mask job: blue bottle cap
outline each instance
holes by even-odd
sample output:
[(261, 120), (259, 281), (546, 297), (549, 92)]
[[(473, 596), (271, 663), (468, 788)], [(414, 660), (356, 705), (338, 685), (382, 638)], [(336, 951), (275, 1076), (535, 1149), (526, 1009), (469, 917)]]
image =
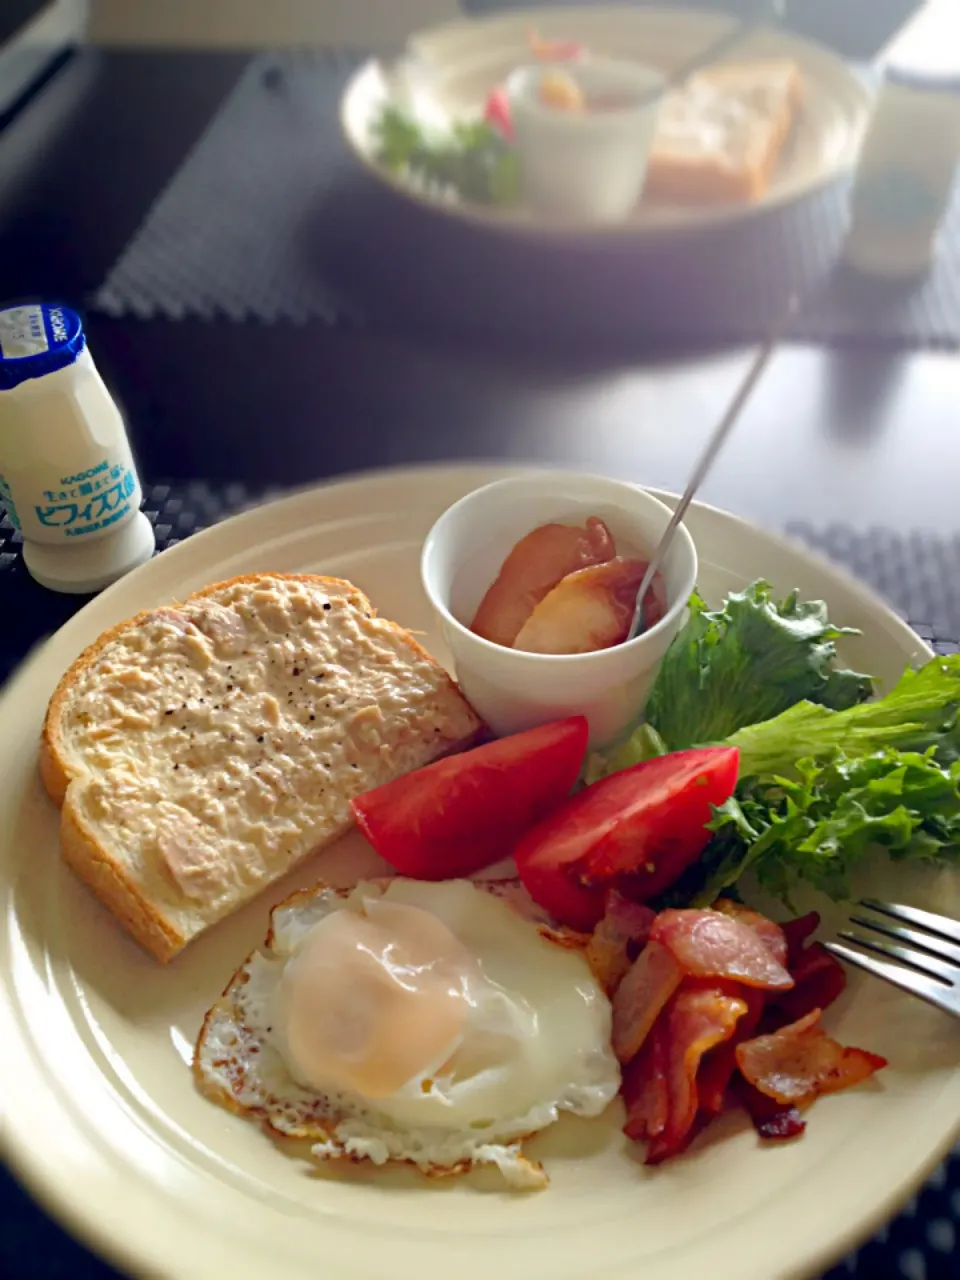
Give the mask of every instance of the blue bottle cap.
[(71, 365), (87, 345), (81, 321), (75, 312), (63, 305), (43, 303), (10, 306), (0, 310), (0, 391), (12, 389), (29, 379), (38, 378)]

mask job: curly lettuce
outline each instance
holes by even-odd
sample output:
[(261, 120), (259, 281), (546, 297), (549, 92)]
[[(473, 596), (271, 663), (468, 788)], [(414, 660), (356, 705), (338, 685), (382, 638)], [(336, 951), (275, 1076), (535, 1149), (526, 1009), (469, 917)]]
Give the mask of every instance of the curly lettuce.
[(614, 750), (589, 763), (593, 780), (670, 749), (726, 743), (740, 749), (737, 793), (716, 810), (710, 827), (714, 834), (701, 859), (669, 892), (662, 904), (705, 904), (732, 890), (749, 871), (762, 887), (785, 900), (803, 883), (839, 900), (848, 897), (853, 870), (875, 849), (885, 849), (894, 860), (960, 861), (960, 654), (934, 658), (918, 669), (909, 669), (885, 696), (865, 702), (873, 684), (867, 677), (835, 667), (835, 639), (845, 631), (832, 627), (820, 602), (801, 604), (794, 594), (777, 604), (764, 583), (757, 583), (713, 614), (697, 603), (691, 620), (668, 654), (649, 705), (650, 721)]
[(768, 720), (803, 700), (834, 709), (850, 708), (873, 695), (873, 681), (867, 675), (836, 667), (836, 640), (858, 632), (831, 624), (824, 601), (801, 601), (796, 590), (778, 602), (769, 584), (760, 579), (742, 591), (730, 594), (721, 609), (711, 611), (697, 594), (690, 602), (690, 617), (665, 656), (646, 707), (646, 720), (670, 750), (723, 741), (742, 727)]

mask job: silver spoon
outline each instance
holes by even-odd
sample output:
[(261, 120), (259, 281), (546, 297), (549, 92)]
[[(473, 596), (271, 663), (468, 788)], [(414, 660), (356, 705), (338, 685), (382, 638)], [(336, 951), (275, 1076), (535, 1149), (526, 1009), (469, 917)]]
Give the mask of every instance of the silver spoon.
[(728, 409), (713, 433), (697, 463), (687, 487), (674, 512), (654, 552), (638, 589), (634, 615), (626, 640), (632, 640), (644, 631), (643, 612), (644, 599), (668, 551), (674, 535), (712, 464), (735, 424), (750, 394), (769, 360), (787, 325), (800, 308), (797, 297), (792, 295), (786, 307), (778, 318), (756, 356)]

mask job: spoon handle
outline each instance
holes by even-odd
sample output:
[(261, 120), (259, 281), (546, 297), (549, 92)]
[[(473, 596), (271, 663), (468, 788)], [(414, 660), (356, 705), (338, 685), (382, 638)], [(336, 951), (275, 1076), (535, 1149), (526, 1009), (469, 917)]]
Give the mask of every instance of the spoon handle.
[(757, 354), (726, 412), (708, 442), (697, 463), (687, 487), (674, 512), (651, 558), (638, 590), (635, 611), (627, 639), (634, 639), (643, 630), (643, 603), (655, 575), (659, 571), (675, 532), (725, 441), (736, 423), (749, 396), (767, 364), (787, 325), (799, 308), (796, 296), (791, 296), (787, 306), (777, 320)]

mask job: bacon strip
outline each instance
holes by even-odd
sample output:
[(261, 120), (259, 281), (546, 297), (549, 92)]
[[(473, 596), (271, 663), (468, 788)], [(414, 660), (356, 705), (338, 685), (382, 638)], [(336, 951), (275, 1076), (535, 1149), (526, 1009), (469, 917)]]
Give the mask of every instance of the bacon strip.
[[(700, 1110), (709, 1118), (720, 1114), (724, 1108), (731, 1083), (737, 1071), (736, 1054), (737, 1046), (754, 1035), (761, 1021), (768, 997), (766, 992), (740, 985), (736, 990), (748, 1004), (747, 1012), (740, 1020), (732, 1039), (712, 1050), (705, 1058), (698, 1079)], [(782, 927), (759, 913), (731, 899), (721, 898), (714, 903), (713, 909), (731, 917), (753, 929), (781, 965), (786, 965), (788, 954), (788, 941)]]
[(678, 990), (666, 1012), (668, 1043), (667, 1084), (669, 1101), (667, 1122), (663, 1132), (652, 1139), (648, 1147), (645, 1163), (655, 1164), (683, 1150), (692, 1137), (699, 1104), (697, 1074), (703, 1057), (709, 1050), (732, 1036), (738, 1021), (747, 1011), (746, 1002), (718, 988), (692, 982)]
[(650, 939), (669, 947), (685, 971), (693, 976), (721, 978), (741, 982), (748, 986), (771, 990), (790, 990), (794, 985), (792, 977), (753, 928), (739, 920), (718, 911), (688, 909), (668, 910), (658, 915), (651, 929)]
[(754, 1036), (764, 1011), (767, 994), (754, 988), (736, 987), (746, 1004), (747, 1010), (738, 1023), (732, 1038), (709, 1052), (702, 1063), (698, 1079), (699, 1103), (701, 1111), (709, 1117), (717, 1116), (723, 1111), (731, 1083), (737, 1071), (736, 1049), (738, 1045)]
[(655, 1025), (642, 1050), (626, 1068), (623, 1074), (622, 1093), (627, 1112), (624, 1133), (633, 1140), (642, 1141), (657, 1138), (662, 1134), (667, 1124), (669, 1105), (667, 1079), (668, 1059), (667, 1026), (666, 1020), (661, 1020)]
[(713, 910), (720, 912), (749, 926), (763, 941), (778, 962), (792, 972), (792, 964), (788, 963), (789, 948), (787, 936), (783, 927), (759, 913), (731, 899), (720, 898), (713, 905)]
[(606, 895), (604, 916), (594, 931), (586, 951), (586, 958), (591, 970), (608, 995), (613, 993), (648, 939), (655, 913), (651, 908), (631, 901), (613, 888)]
[(795, 981), (794, 990), (779, 997), (776, 1002), (776, 1009), (783, 1023), (796, 1021), (808, 1015), (816, 1008), (825, 1009), (837, 999), (846, 987), (846, 974), (841, 964), (818, 942), (807, 942), (821, 922), (818, 913), (812, 912), (807, 915), (790, 922), (783, 927), (788, 947), (788, 967)]
[(619, 1061), (625, 1063), (631, 1061), (641, 1049), (655, 1022), (683, 978), (683, 971), (671, 951), (659, 943), (650, 941), (630, 968), (615, 992), (612, 1003), (612, 1047)]
[(795, 988), (778, 999), (776, 1003), (777, 1012), (782, 1014), (784, 1022), (795, 1022), (808, 1015), (815, 1009), (824, 1010), (840, 996), (846, 987), (847, 977), (842, 965), (820, 942), (813, 942), (807, 946), (798, 962), (791, 966), (791, 973), (795, 982)]
[(855, 1048), (845, 1048), (825, 1033), (819, 1025), (821, 1010), (815, 1009), (804, 1018), (768, 1035), (763, 1035), (739, 1045), (736, 1051), (737, 1064), (745, 1079), (760, 1092), (781, 1104), (804, 1105), (825, 1094), (837, 1092), (861, 1083), (887, 1064), (883, 1057)]
[(770, 1141), (786, 1141), (802, 1135), (807, 1125), (796, 1106), (781, 1104), (761, 1093), (739, 1076), (735, 1084), (737, 1098), (748, 1112), (758, 1136)]
[(787, 922), (781, 928), (787, 941), (788, 949), (787, 965), (791, 970), (801, 957), (806, 943), (819, 926), (820, 920), (819, 912), (811, 912)]

